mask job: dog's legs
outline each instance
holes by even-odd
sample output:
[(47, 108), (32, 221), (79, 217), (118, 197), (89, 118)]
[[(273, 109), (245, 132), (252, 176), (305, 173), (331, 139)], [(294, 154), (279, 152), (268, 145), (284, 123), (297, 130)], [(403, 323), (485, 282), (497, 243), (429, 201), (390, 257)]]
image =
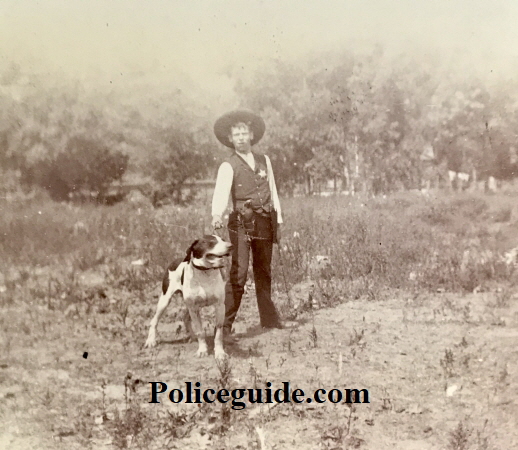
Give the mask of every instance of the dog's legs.
[(221, 360), (227, 357), (227, 355), (224, 350), (223, 339), (223, 328), (225, 313), (225, 304), (221, 302), (216, 305), (215, 311), (216, 315), (216, 330), (214, 342), (214, 352), (216, 360)]
[(208, 356), (208, 348), (202, 324), (199, 307), (192, 306), (188, 306), (189, 312), (191, 319), (191, 324), (193, 331), (196, 336), (198, 341), (197, 357), (204, 357)]
[(192, 327), (192, 321), (189, 310), (186, 308), (182, 314), (182, 319), (184, 324), (185, 330), (188, 335), (189, 339), (189, 342), (194, 341), (196, 337)]
[(156, 346), (156, 336), (157, 326), (160, 318), (163, 313), (169, 304), (172, 297), (173, 293), (168, 290), (165, 294), (161, 295), (158, 302), (156, 312), (150, 323), (150, 327), (147, 340), (146, 339), (145, 347), (149, 347), (148, 348)]

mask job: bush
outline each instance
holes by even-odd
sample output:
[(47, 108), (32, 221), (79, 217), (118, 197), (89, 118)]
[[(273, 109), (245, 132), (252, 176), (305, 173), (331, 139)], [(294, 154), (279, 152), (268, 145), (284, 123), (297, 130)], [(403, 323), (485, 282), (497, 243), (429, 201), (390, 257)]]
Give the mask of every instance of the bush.
[(178, 126), (168, 126), (162, 129), (156, 129), (152, 135), (155, 140), (155, 151), (148, 161), (147, 174), (154, 180), (155, 185), (150, 196), (153, 206), (158, 207), (172, 203), (177, 204), (184, 204), (191, 203), (195, 197), (195, 191), (185, 189), (185, 184), (189, 181), (202, 178), (207, 175), (211, 166), (213, 159), (210, 146), (200, 141), (195, 132)]
[(128, 157), (120, 152), (111, 150), (98, 140), (81, 136), (76, 136), (69, 139), (64, 152), (57, 154), (54, 158), (38, 164), (25, 170), (24, 179), (26, 183), (39, 185), (48, 191), (52, 199), (59, 201), (64, 201), (72, 199), (95, 199), (102, 203), (111, 183), (121, 178), (127, 169)]

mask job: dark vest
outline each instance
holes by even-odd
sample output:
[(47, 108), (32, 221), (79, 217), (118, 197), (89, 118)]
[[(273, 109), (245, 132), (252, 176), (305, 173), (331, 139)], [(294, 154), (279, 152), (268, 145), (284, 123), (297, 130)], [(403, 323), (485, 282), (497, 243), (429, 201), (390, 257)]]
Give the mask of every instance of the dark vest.
[(252, 152), (255, 162), (255, 171), (249, 166), (245, 160), (234, 152), (227, 162), (232, 166), (233, 172), (233, 180), (231, 192), (234, 209), (238, 209), (242, 207), (243, 203), (248, 200), (252, 201), (251, 205), (254, 210), (262, 208), (270, 212), (271, 204), (271, 195), (267, 175), (266, 157)]

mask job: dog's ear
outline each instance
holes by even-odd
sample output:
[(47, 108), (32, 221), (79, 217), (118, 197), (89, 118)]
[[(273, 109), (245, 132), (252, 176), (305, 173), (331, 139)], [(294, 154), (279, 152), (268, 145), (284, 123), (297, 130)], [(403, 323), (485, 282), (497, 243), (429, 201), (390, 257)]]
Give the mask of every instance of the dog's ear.
[(184, 262), (188, 262), (191, 260), (191, 256), (194, 248), (197, 244), (199, 240), (195, 240), (186, 251), (186, 255), (184, 259)]

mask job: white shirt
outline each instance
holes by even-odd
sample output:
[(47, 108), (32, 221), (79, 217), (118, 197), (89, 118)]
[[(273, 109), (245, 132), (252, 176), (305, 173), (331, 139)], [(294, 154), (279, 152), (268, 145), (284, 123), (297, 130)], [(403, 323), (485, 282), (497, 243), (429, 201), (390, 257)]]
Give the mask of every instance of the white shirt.
[[(220, 166), (218, 171), (212, 203), (212, 216), (218, 216), (222, 217), (228, 205), (233, 181), (233, 169), (229, 162), (223, 162)], [(269, 157), (265, 155), (267, 170), (267, 177), (273, 206), (277, 213), (278, 223), (283, 223), (281, 213), (281, 209), (271, 164)], [(251, 151), (245, 154), (236, 151), (236, 154), (243, 158), (252, 169), (255, 170), (255, 160)]]

